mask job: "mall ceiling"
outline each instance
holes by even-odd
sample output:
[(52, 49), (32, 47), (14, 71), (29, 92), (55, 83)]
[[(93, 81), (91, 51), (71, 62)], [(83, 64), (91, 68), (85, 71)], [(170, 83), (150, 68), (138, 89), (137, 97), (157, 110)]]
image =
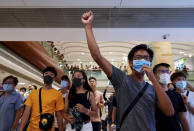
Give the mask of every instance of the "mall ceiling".
[[(81, 14), (86, 11), (92, 9), (95, 15), (94, 27), (96, 27), (95, 34), (102, 54), (111, 61), (122, 61), (124, 55), (126, 57), (130, 49), (134, 46), (140, 43), (146, 43), (144, 42), (129, 42), (132, 41), (166, 41), (161, 37), (165, 34), (171, 34), (167, 41), (176, 41), (180, 39), (187, 42), (189, 38), (193, 39), (194, 17), (193, 18), (194, 10), (194, 1), (190, 0), (134, 0), (105, 0), (101, 1), (97, 0), (53, 0), (7, 0), (5, 1), (0, 1), (0, 28), (2, 33), (1, 35), (4, 40), (26, 40), (35, 41), (39, 40), (60, 41), (67, 41), (65, 42), (56, 42), (56, 47), (63, 53), (68, 61), (92, 61), (86, 43), (79, 41), (85, 41), (85, 34), (82, 29), (83, 29), (80, 19)], [(194, 54), (192, 43), (188, 43), (172, 42), (172, 49), (175, 61), (176, 60), (184, 56), (189, 57), (189, 55)], [(180, 53), (184, 51), (185, 55)], [(27, 30), (23, 30), (24, 27)]]
[(102, 1), (96, 0), (47, 0), (6, 0), (0, 1), (0, 28), (78, 28), (83, 27), (80, 20), (81, 14), (91, 9), (95, 13), (95, 18), (94, 27), (101, 28), (189, 28), (194, 27), (194, 16), (193, 18), (194, 11), (194, 1), (188, 0), (183, 0), (179, 1), (175, 0), (148, 0), (104, 0)]
[[(64, 58), (65, 58), (67, 62), (71, 63), (75, 63), (84, 62), (88, 63), (93, 61), (93, 59), (92, 59), (86, 43), (84, 42), (55, 42), (55, 47), (59, 50), (61, 54), (64, 54)], [(149, 43), (147, 42), (120, 42), (116, 41), (118, 42), (97, 42), (99, 47), (102, 54), (106, 58), (111, 62), (122, 63), (123, 61), (123, 57), (127, 57), (128, 54), (131, 49), (132, 48), (136, 45), (144, 43)], [(171, 43), (173, 56), (174, 57), (174, 61), (184, 57), (188, 58), (193, 56), (194, 54), (194, 43), (192, 42), (179, 42), (175, 43)]]
[[(194, 8), (93, 8), (92, 10), (95, 15), (95, 20), (93, 26), (97, 28), (194, 28), (194, 18), (193, 16), (194, 12)], [(0, 28), (82, 28), (83, 26), (80, 20), (81, 15), (92, 8), (0, 8)]]

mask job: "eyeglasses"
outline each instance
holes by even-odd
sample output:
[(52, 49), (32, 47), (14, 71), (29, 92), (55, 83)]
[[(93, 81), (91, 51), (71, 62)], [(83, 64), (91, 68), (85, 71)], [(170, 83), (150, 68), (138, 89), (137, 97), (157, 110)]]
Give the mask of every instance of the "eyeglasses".
[(165, 73), (170, 74), (172, 72), (169, 70), (158, 70), (159, 73), (164, 74)]
[(148, 61), (150, 61), (150, 57), (148, 56), (137, 55), (132, 58), (136, 60), (144, 59)]

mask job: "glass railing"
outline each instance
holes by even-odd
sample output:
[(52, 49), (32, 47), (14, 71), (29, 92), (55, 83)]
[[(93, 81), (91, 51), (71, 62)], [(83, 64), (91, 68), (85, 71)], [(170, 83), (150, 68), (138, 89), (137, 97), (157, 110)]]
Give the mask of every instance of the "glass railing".
[(46, 41), (41, 41), (40, 43), (50, 55), (58, 64), (59, 67), (64, 70), (64, 72), (68, 73), (68, 70), (67, 70), (65, 65), (62, 63), (64, 63), (63, 58), (62, 60), (58, 54), (57, 56), (57, 54), (54, 50), (54, 48), (52, 48), (51, 43), (50, 43)]
[[(84, 73), (85, 72), (88, 78), (93, 77), (94, 77), (98, 80), (103, 81), (107, 80), (105, 81), (109, 80), (108, 79), (106, 75), (103, 71), (98, 70), (96, 71), (97, 70), (91, 71), (92, 70), (86, 71), (85, 69)], [(70, 71), (69, 69), (68, 74), (71, 79), (72, 77), (73, 71)]]

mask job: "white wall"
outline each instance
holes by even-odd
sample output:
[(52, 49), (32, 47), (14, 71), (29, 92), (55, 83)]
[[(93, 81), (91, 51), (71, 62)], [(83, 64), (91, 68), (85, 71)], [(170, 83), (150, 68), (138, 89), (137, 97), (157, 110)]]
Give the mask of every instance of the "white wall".
[[(97, 28), (93, 30), (97, 41), (162, 41), (181, 42), (193, 42), (194, 40), (194, 29), (192, 28), (111, 28)], [(0, 41), (61, 41), (70, 42), (68, 41), (75, 42), (86, 41), (86, 37), (85, 35), (84, 28), (0, 28)], [(164, 33), (165, 34), (169, 34), (169, 36), (165, 41), (163, 38)]]
[(121, 7), (126, 8), (159, 8), (163, 7), (164, 8), (175, 8), (194, 7), (194, 1), (192, 0), (1, 0), (0, 3), (0, 7), (21, 7), (19, 8), (23, 7), (27, 8), (28, 7), (33, 8), (31, 7), (48, 8), (60, 7), (71, 8), (113, 8), (117, 8)]

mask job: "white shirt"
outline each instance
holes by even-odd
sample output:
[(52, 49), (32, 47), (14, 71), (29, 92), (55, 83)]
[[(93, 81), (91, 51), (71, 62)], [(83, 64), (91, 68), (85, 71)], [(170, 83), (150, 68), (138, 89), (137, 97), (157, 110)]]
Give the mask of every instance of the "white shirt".
[[(188, 120), (190, 131), (192, 131), (194, 128), (194, 114), (191, 113), (187, 107), (186, 106), (187, 110), (186, 115), (186, 119)], [(189, 90), (189, 94), (187, 100), (190, 104), (192, 106), (194, 106), (194, 92), (190, 91)], [(183, 94), (186, 96), (187, 91), (186, 90)]]

